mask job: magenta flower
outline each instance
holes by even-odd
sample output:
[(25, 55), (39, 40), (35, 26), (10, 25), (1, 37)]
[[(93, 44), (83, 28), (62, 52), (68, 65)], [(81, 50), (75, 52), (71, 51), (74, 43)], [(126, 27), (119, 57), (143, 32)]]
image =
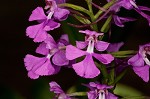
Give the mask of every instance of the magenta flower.
[(117, 97), (113, 94), (109, 92), (108, 93), (108, 89), (114, 88), (112, 87), (114, 86), (109, 86), (101, 84), (100, 84), (97, 82), (90, 82), (89, 85), (85, 85), (90, 88), (91, 91), (88, 92), (88, 99), (118, 99), (118, 97)]
[(54, 99), (72, 99), (66, 94), (65, 93), (61, 88), (56, 82), (53, 81), (49, 83), (50, 89), (50, 91), (54, 92), (56, 95)]
[[(134, 9), (136, 11), (142, 16), (147, 19), (147, 20), (149, 24), (150, 27), (150, 16), (146, 14), (143, 12), (141, 11), (150, 11), (150, 8), (144, 6), (140, 6), (136, 5), (136, 4), (135, 0), (118, 0), (116, 4), (115, 4), (113, 9), (116, 9), (117, 13), (119, 11), (121, 7), (123, 7), (128, 10)], [(132, 21), (132, 20), (131, 19), (131, 21)], [(134, 21), (134, 20), (133, 19), (133, 21)]]
[(134, 56), (128, 60), (128, 64), (131, 65), (132, 65), (134, 72), (146, 82), (150, 81), (149, 80), (149, 72), (150, 62), (149, 58), (150, 52), (150, 42), (149, 44), (141, 45), (139, 48), (139, 52)]
[[(117, 3), (113, 5), (110, 9), (111, 9), (111, 12), (113, 12), (112, 15), (113, 20), (114, 24), (120, 27), (124, 27), (124, 23), (126, 22), (135, 21), (136, 19), (135, 18), (125, 17), (121, 17), (117, 15), (117, 12), (119, 12), (121, 7), (127, 4), (125, 3), (126, 4), (121, 3), (124, 1), (122, 0), (123, 1), (120, 0), (118, 1), (117, 2)], [(110, 2), (110, 0), (107, 0), (107, 2)]]
[(53, 0), (48, 0), (47, 2), (52, 5), (47, 5), (46, 8), (49, 8), (50, 7), (49, 11), (47, 13), (49, 14), (46, 16), (42, 7), (37, 7), (34, 11), (33, 9), (32, 13), (29, 18), (29, 21), (35, 21), (35, 20), (39, 22), (41, 24), (30, 26), (26, 29), (26, 33), (28, 33), (25, 35), (29, 36), (29, 37), (34, 39), (34, 42), (40, 42), (44, 41), (47, 37), (48, 34), (47, 31), (53, 30), (61, 26), (60, 25), (59, 23), (54, 21), (54, 20), (58, 20), (61, 21), (66, 19), (69, 13), (69, 11), (65, 9), (58, 8), (55, 1)]
[[(26, 55), (26, 57), (24, 59), (25, 64), (26, 68), (28, 71), (28, 76), (33, 79), (37, 79), (40, 76), (52, 75), (58, 73), (60, 69), (60, 66), (67, 65), (69, 64), (69, 60), (67, 60), (65, 55), (65, 51), (64, 47), (67, 45), (65, 44), (69, 41), (65, 41), (67, 40), (67, 36), (65, 35), (63, 35), (58, 43), (56, 43), (50, 35), (48, 35), (47, 39), (39, 45), (39, 46), (36, 50), (37, 53), (44, 55), (44, 57), (36, 57), (32, 55)], [(53, 65), (51, 62), (51, 57), (52, 59)]]
[[(77, 46), (77, 48), (71, 45), (68, 45), (66, 48), (66, 55), (67, 59), (72, 60), (76, 59), (77, 58), (85, 55), (85, 56), (84, 60), (78, 63), (72, 64), (73, 68), (78, 75), (85, 78), (93, 78), (99, 75), (100, 73), (99, 69), (98, 69), (94, 63), (92, 56), (93, 57), (94, 57), (102, 63), (104, 64), (108, 64), (115, 58), (111, 55), (109, 54), (100, 54), (94, 53), (94, 45), (95, 47), (98, 51), (102, 51), (106, 50), (109, 44), (109, 43), (103, 41), (99, 41), (97, 40), (98, 36), (103, 35), (103, 33), (98, 33), (94, 31), (86, 30), (84, 31), (80, 31), (78, 32), (85, 33), (86, 35), (85, 42), (76, 42)], [(86, 48), (84, 47), (88, 46), (86, 51), (82, 51), (81, 49)]]

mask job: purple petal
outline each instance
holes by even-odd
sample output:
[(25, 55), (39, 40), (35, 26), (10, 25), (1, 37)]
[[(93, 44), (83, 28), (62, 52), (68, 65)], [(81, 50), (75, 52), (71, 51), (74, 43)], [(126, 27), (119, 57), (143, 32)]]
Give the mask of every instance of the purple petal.
[(139, 9), (135, 9), (140, 15), (147, 19), (147, 20), (149, 24), (150, 27), (150, 16), (146, 14), (140, 10)]
[(120, 17), (120, 19), (122, 22), (123, 23), (133, 21), (137, 20), (135, 18), (127, 17)]
[(49, 49), (46, 48), (46, 44), (47, 43), (43, 42), (37, 47), (36, 52), (37, 53), (44, 55), (47, 55), (49, 53)]
[(55, 53), (52, 59), (52, 61), (55, 65), (59, 66), (68, 65), (69, 64), (69, 60), (66, 59), (65, 50), (59, 50), (59, 51)]
[(93, 78), (99, 75), (100, 73), (99, 69), (98, 69), (94, 63), (93, 59), (91, 54), (88, 54), (83, 61), (79, 62), (80, 63), (73, 64), (73, 68), (78, 75), (85, 78)]
[(58, 47), (57, 46), (56, 42), (55, 41), (51, 35), (47, 35), (49, 36), (43, 41), (46, 43), (46, 48), (51, 49)]
[(34, 39), (34, 42), (40, 42), (44, 41), (47, 37), (47, 32), (43, 30), (43, 23), (40, 24), (31, 26), (30, 26), (26, 29), (26, 33), (28, 33), (25, 35), (29, 36), (29, 37)]
[(150, 8), (148, 7), (143, 6), (139, 6), (137, 7), (141, 10), (150, 11)]
[(27, 54), (24, 59), (24, 63), (27, 70), (30, 71), (35, 65), (39, 63), (42, 59), (29, 54)]
[(142, 57), (140, 56), (142, 55), (137, 54), (128, 60), (128, 64), (134, 66), (144, 66), (144, 61)]
[(114, 59), (114, 57), (110, 54), (99, 54), (93, 53), (93, 56), (98, 60), (104, 64), (108, 64), (111, 63)]
[(67, 34), (62, 34), (64, 35), (61, 35), (60, 39), (64, 39), (65, 40), (68, 42), (69, 42), (69, 39)]
[(29, 18), (29, 21), (39, 20), (43, 20), (46, 19), (46, 16), (42, 7), (37, 7), (36, 9), (32, 11), (32, 13)]
[(57, 4), (65, 3), (67, 1), (65, 0), (55, 0)]
[(124, 27), (124, 25), (120, 18), (121, 17), (116, 16), (118, 15), (113, 15), (113, 19), (115, 24), (120, 27)]
[(76, 41), (76, 44), (77, 48), (82, 49), (84, 49), (88, 44), (88, 42)]
[(69, 12), (70, 14), (69, 10), (58, 8), (57, 7), (57, 11), (56, 9), (54, 13), (54, 18), (60, 21), (66, 20), (68, 16)]
[(30, 79), (35, 79), (39, 78), (39, 75), (34, 73), (33, 71), (29, 71), (28, 73), (28, 77), (32, 78)]
[(96, 36), (97, 37), (103, 35), (103, 33), (99, 33), (95, 31), (85, 30), (86, 31), (81, 30), (78, 32), (82, 33), (86, 33), (84, 34), (91, 36)]
[(53, 67), (50, 61), (50, 59), (47, 59), (45, 63), (35, 70), (35, 73), (42, 76), (48, 75), (52, 75), (56, 72), (55, 71), (54, 65)]
[(99, 94), (94, 91), (89, 91), (88, 94), (88, 99), (97, 99), (98, 95)]
[(113, 94), (109, 92), (108, 93), (107, 98), (105, 99), (118, 99), (118, 97), (117, 97)]
[(106, 50), (109, 45), (109, 43), (102, 41), (97, 41), (95, 45), (95, 47), (98, 51), (102, 51)]
[(150, 81), (149, 80), (149, 66), (147, 65), (145, 66), (137, 67), (133, 67), (134, 72), (146, 82)]
[(57, 94), (62, 93), (64, 93), (60, 86), (55, 82), (53, 81), (49, 83), (50, 89), (50, 91), (52, 91)]
[(46, 31), (54, 30), (55, 29), (59, 27), (60, 27), (60, 23), (58, 23), (50, 19), (45, 23), (45, 27), (43, 29)]
[(72, 60), (82, 56), (86, 54), (86, 52), (79, 49), (71, 45), (67, 45), (69, 46), (66, 46), (66, 58), (70, 60)]
[(108, 48), (107, 49), (108, 52), (115, 52), (119, 51), (119, 49), (125, 44), (122, 42), (118, 43), (113, 43), (109, 44)]

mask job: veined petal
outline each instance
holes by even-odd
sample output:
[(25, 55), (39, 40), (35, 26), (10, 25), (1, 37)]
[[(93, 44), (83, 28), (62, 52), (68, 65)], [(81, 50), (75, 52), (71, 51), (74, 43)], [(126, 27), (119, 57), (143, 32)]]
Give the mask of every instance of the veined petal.
[(98, 69), (94, 63), (93, 59), (91, 54), (87, 54), (87, 55), (84, 60), (78, 63), (74, 64), (73, 63), (73, 68), (78, 75), (85, 78), (93, 78), (99, 75), (100, 73), (99, 69)]
[(49, 83), (50, 89), (50, 91), (52, 91), (57, 94), (62, 93), (64, 93), (60, 86), (55, 82), (53, 81)]
[(46, 44), (47, 43), (43, 42), (37, 47), (36, 52), (37, 53), (44, 55), (47, 55), (49, 52), (49, 50), (50, 49), (46, 48)]
[(98, 95), (96, 94), (99, 94), (94, 91), (90, 91), (86, 94), (88, 94), (88, 99), (97, 99)]
[(45, 27), (43, 29), (46, 31), (54, 30), (55, 29), (59, 27), (60, 27), (60, 23), (58, 23), (50, 19), (46, 22), (48, 23), (45, 23)]
[(49, 36), (43, 41), (46, 43), (46, 48), (51, 49), (58, 47), (57, 46), (56, 42), (55, 41), (51, 35), (47, 35)]
[(54, 65), (53, 67), (50, 61), (50, 59), (47, 59), (47, 61), (45, 63), (35, 70), (35, 73), (42, 76), (48, 75), (52, 75), (56, 72), (55, 71)]
[(78, 41), (76, 41), (76, 44), (77, 48), (82, 49), (84, 49), (88, 44), (88, 42)]
[(52, 59), (52, 62), (56, 65), (60, 66), (67, 65), (69, 64), (69, 60), (67, 59), (65, 54), (65, 50), (59, 50), (59, 51), (55, 53)]
[(26, 33), (28, 33), (25, 35), (29, 36), (29, 37), (34, 39), (34, 42), (41, 42), (47, 38), (47, 32), (43, 30), (43, 23), (40, 24), (31, 26), (30, 26), (26, 29)]
[(147, 65), (139, 67), (133, 67), (134, 72), (146, 82), (150, 81), (149, 80), (149, 66)]
[(24, 63), (27, 70), (30, 71), (35, 65), (39, 64), (39, 63), (42, 59), (43, 58), (36, 57), (32, 55), (28, 54), (27, 54), (24, 59)]
[(124, 27), (124, 25), (122, 21), (119, 19), (121, 18), (116, 15), (113, 15), (113, 19), (115, 24), (116, 25), (120, 27)]
[(114, 57), (110, 54), (99, 54), (93, 53), (93, 56), (98, 60), (104, 64), (108, 64), (111, 63), (114, 59)]
[(67, 45), (69, 46), (66, 46), (66, 57), (68, 60), (72, 60), (82, 56), (86, 54), (86, 52), (79, 49), (71, 45)]
[(68, 16), (69, 12), (70, 14), (69, 10), (65, 9), (57, 8), (54, 13), (54, 18), (60, 21), (66, 20)]
[(28, 77), (32, 78), (30, 79), (35, 79), (39, 78), (39, 75), (34, 73), (33, 71), (29, 71), (28, 73)]
[(64, 35), (61, 35), (60, 39), (64, 39), (65, 40), (68, 42), (69, 42), (69, 39), (67, 34), (62, 34)]
[(29, 21), (39, 20), (43, 20), (46, 19), (46, 16), (42, 7), (37, 7), (36, 9), (32, 11), (32, 13), (29, 18)]
[(143, 6), (139, 6), (137, 7), (141, 10), (148, 11), (150, 11), (150, 8), (148, 7)]
[(128, 64), (134, 66), (134, 67), (137, 66), (135, 67), (144, 66), (144, 61), (142, 57), (138, 54), (137, 54), (128, 60)]
[(102, 41), (98, 41), (95, 43), (95, 47), (98, 51), (102, 51), (106, 50), (109, 45), (109, 43)]

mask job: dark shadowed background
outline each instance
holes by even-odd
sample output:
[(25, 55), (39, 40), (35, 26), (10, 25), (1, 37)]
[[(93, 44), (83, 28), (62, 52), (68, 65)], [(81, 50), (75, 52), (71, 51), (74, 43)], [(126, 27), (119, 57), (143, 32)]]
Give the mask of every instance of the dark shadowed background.
[[(25, 31), (27, 26), (31, 25), (31, 22), (28, 22), (28, 18), (30, 15), (33, 9), (34, 9), (38, 6), (43, 6), (44, 4), (43, 0), (8, 0), (6, 1), (2, 0), (0, 3), (0, 39), (1, 43), (0, 48), (0, 57), (1, 55), (0, 64), (0, 99), (46, 99), (50, 96), (48, 83), (53, 80), (57, 81), (63, 88), (65, 90), (71, 86), (76, 83), (78, 83), (78, 77), (72, 69), (69, 69), (63, 68), (59, 74), (53, 76), (45, 77), (41, 77), (37, 80), (33, 80), (27, 77), (27, 72), (24, 66), (23, 59), (27, 53), (35, 55), (35, 48), (36, 48), (38, 44), (35, 44), (31, 39), (26, 36)], [(115, 42), (124, 41), (126, 45), (121, 49), (138, 49), (138, 45), (140, 44), (144, 44), (148, 42), (150, 42), (150, 28), (148, 25), (147, 21), (140, 16), (140, 15), (134, 13), (134, 12), (130, 15), (140, 19), (135, 22), (130, 23), (127, 23), (125, 28), (121, 29), (116, 27), (113, 27), (118, 30), (114, 30), (112, 31), (117, 33), (116, 34), (111, 36), (116, 40), (111, 40), (111, 42)], [(132, 70), (130, 70), (130, 72), (119, 82), (126, 84), (135, 88), (150, 96), (150, 81), (149, 83), (145, 83), (139, 78), (134, 74)], [(150, 1), (144, 0), (145, 2), (139, 0), (138, 4), (149, 6), (150, 8)], [(59, 38), (57, 33), (53, 33), (53, 37)], [(74, 0), (75, 2), (80, 4), (81, 0)], [(124, 13), (125, 16), (128, 13)], [(58, 31), (57, 29), (56, 32)]]

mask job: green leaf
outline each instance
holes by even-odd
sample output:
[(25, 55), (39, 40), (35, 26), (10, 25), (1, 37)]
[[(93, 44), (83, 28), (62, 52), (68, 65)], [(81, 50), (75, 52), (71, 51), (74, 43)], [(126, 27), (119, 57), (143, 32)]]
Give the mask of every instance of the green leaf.
[(77, 5), (66, 3), (62, 3), (64, 4), (59, 4), (60, 7), (66, 7), (71, 8), (78, 11), (85, 13), (90, 16), (91, 15), (90, 11), (89, 11), (83, 7)]
[(110, 25), (109, 25), (112, 19), (112, 15), (110, 15), (105, 22), (101, 29), (101, 33), (102, 32), (106, 33), (109, 29)]
[[(113, 5), (116, 1), (117, 0), (111, 0), (111, 1), (104, 5), (103, 8), (106, 9), (107, 9)], [(95, 21), (103, 12), (102, 10), (99, 10), (94, 17)]]
[(144, 97), (142, 92), (139, 91), (133, 88), (133, 87), (118, 83), (116, 86), (115, 91), (114, 89), (114, 93), (123, 97), (123, 98), (120, 99), (150, 99), (145, 97)]
[(109, 53), (111, 54), (115, 57), (128, 57), (132, 55), (137, 53), (138, 52), (133, 50), (130, 50), (126, 51), (121, 51)]

